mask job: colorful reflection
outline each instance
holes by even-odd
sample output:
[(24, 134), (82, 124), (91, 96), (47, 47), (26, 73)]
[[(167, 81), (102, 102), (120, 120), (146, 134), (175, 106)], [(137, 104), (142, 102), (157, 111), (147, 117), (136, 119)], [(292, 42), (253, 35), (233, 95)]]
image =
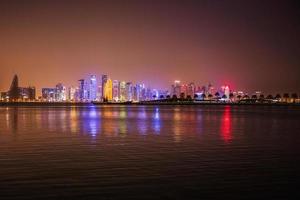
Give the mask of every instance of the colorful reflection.
[(176, 142), (181, 142), (182, 138), (182, 134), (181, 129), (181, 124), (180, 124), (182, 119), (181, 112), (180, 114), (180, 110), (179, 108), (175, 108), (174, 110), (173, 117), (173, 131), (174, 135), (173, 135), (175, 143)]
[(147, 133), (147, 114), (144, 108), (143, 109), (143, 110), (137, 114), (138, 118), (137, 124), (138, 128), (139, 134), (144, 135), (148, 134)]
[(75, 107), (72, 107), (70, 111), (70, 129), (72, 133), (77, 133), (78, 131), (78, 121), (77, 117), (78, 119), (77, 113), (78, 115), (77, 111), (78, 112)]
[(232, 140), (232, 134), (231, 130), (232, 132), (231, 121), (231, 110), (230, 112), (231, 107), (230, 106), (226, 106), (222, 117), (221, 128), (221, 133), (222, 139), (223, 139), (225, 143), (230, 143)]
[(101, 125), (101, 120), (99, 111), (96, 109), (97, 108), (92, 106), (88, 108), (87, 114), (87, 116), (85, 112), (84, 115), (84, 120), (83, 122), (84, 128), (93, 138), (97, 136), (98, 133), (100, 133)]
[(160, 117), (159, 108), (155, 108), (155, 109), (152, 122), (152, 127), (154, 131), (155, 134), (160, 134), (161, 126), (161, 122)]

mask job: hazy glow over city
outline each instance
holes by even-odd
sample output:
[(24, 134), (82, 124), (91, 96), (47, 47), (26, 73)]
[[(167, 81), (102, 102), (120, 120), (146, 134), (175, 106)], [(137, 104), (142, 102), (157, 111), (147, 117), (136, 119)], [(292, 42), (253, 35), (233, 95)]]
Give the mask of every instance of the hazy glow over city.
[(169, 89), (174, 80), (178, 79), (185, 83), (194, 82), (200, 85), (206, 85), (210, 82), (216, 86), (227, 84), (236, 90), (253, 92), (259, 90), (267, 93), (284, 92), (299, 92), (299, 23), (297, 19), (298, 13), (293, 3), (261, 1), (235, 1), (231, 4), (220, 1), (152, 1), (91, 1), (56, 1), (7, 1), (1, 3), (0, 9), (0, 91), (6, 91), (14, 74), (18, 74), (20, 78), (20, 85), (35, 85), (39, 95), (42, 87), (50, 87), (61, 82), (68, 86), (77, 84), (77, 80), (92, 74), (98, 75), (107, 74), (113, 79), (144, 83), (154, 88)]

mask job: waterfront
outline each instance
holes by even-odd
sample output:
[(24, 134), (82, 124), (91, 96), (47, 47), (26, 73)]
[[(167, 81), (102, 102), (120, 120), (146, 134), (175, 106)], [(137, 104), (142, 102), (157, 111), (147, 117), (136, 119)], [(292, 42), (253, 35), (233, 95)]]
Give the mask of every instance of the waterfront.
[(190, 106), (143, 106), (108, 105), (104, 106), (60, 107), (0, 107), (0, 199), (46, 198), (50, 199), (91, 198), (114, 199), (118, 198), (139, 199), (198, 199), (202, 197), (221, 197), (225, 199), (235, 197), (240, 199), (262, 197), (287, 199), (296, 194), (296, 184), (299, 177), (300, 108), (296, 106), (230, 106), (226, 105)]

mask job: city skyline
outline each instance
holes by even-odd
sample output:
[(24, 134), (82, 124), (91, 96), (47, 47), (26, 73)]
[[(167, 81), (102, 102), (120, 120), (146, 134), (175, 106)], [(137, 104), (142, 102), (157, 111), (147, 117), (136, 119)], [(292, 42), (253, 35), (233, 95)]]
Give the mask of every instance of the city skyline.
[(0, 102), (75, 102), (87, 103), (92, 102), (97, 103), (133, 103), (142, 103), (151, 102), (156, 103), (167, 102), (206, 103), (292, 103), (299, 103), (299, 97), (297, 93), (284, 93), (268, 94), (261, 91), (256, 91), (252, 93), (248, 93), (247, 91), (236, 90), (227, 85), (215, 86), (210, 83), (207, 85), (198, 85), (193, 82), (184, 83), (179, 80), (174, 81), (169, 90), (151, 88), (143, 83), (135, 83), (131, 81), (128, 81), (112, 79), (109, 75), (104, 75), (98, 76), (92, 74), (84, 78), (79, 79), (76, 86), (66, 86), (61, 82), (51, 87), (45, 87), (41, 88), (41, 94), (36, 94), (36, 88), (33, 86), (24, 87), (19, 85), (19, 79), (17, 75), (14, 75), (9, 90), (0, 92)]
[(36, 86), (39, 94), (42, 87), (49, 87), (62, 81), (67, 85), (75, 85), (77, 79), (90, 74), (112, 74), (115, 80), (131, 80), (135, 82), (142, 82), (155, 88), (169, 88), (170, 83), (178, 79), (185, 82), (193, 81), (198, 84), (231, 85), (234, 89), (252, 92), (260, 90), (266, 93), (300, 92), (299, 79), (300, 68), (299, 57), (299, 23), (297, 19), (298, 14), (296, 1), (231, 1), (224, 2), (213, 1), (132, 1), (125, 3), (121, 1), (88, 1), (45, 1), (41, 2), (33, 1), (5, 1), (1, 3), (0, 26), (0, 43), (0, 91), (4, 91), (8, 88), (13, 75), (17, 74), (21, 77), (20, 84)]

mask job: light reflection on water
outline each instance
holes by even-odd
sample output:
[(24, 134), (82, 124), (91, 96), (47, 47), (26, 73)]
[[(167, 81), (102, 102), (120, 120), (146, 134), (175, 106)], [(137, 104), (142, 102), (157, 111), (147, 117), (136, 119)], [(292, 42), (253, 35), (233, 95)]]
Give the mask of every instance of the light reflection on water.
[(231, 125), (230, 106), (221, 111), (222, 115), (219, 115), (214, 119), (209, 118), (209, 121), (203, 122), (206, 118), (202, 115), (208, 115), (201, 109), (194, 109), (183, 112), (182, 108), (176, 107), (128, 107), (124, 106), (118, 107), (104, 107), (90, 106), (87, 107), (53, 108), (8, 108), (4, 110), (5, 114), (5, 129), (18, 133), (19, 126), (23, 126), (29, 123), (34, 123), (36, 128), (43, 129), (52, 132), (62, 132), (60, 133), (70, 132), (74, 134), (88, 134), (94, 139), (102, 134), (106, 136), (113, 137), (121, 136), (124, 137), (128, 134), (134, 134), (147, 135), (152, 134), (159, 135), (165, 133), (172, 134), (175, 142), (181, 142), (183, 134), (201, 134), (210, 120), (220, 124), (221, 130), (221, 137), (226, 143), (232, 140)]
[[(287, 192), (281, 192), (285, 195), (290, 194), (286, 188), (295, 187), (296, 174), (299, 174), (299, 150), (300, 110), (284, 107), (206, 106), (92, 106), (90, 107), (16, 107), (0, 108), (0, 199), (24, 199), (27, 192), (29, 199), (78, 199), (84, 199), (89, 194), (105, 199), (114, 199), (114, 194), (121, 199), (125, 196), (136, 195), (134, 199), (157, 199), (157, 194), (170, 199), (187, 199), (185, 194), (197, 195), (198, 199), (203, 198), (201, 192), (213, 194), (228, 195), (225, 199), (236, 199), (229, 196), (239, 191), (243, 196), (257, 194), (261, 197), (263, 191), (270, 192), (269, 200), (273, 194), (285, 188)], [(54, 195), (53, 188), (59, 195)]]
[(224, 112), (223, 112), (221, 128), (221, 134), (224, 141), (224, 142), (228, 143), (231, 142), (232, 138), (231, 126), (232, 120), (230, 110), (230, 106), (226, 106)]
[[(30, 128), (31, 124), (36, 129), (54, 133), (68, 133), (88, 135), (93, 139), (103, 136), (114, 137), (120, 136), (125, 137), (129, 135), (167, 135), (173, 137), (173, 142), (181, 142), (184, 137), (191, 137), (192, 135), (205, 138), (218, 136), (226, 145), (232, 143), (235, 139), (234, 129), (239, 129), (241, 125), (245, 124), (246, 117), (238, 117), (239, 112), (230, 106), (220, 107), (214, 108), (190, 107), (136, 106), (105, 106), (101, 107), (93, 106), (88, 107), (77, 107), (55, 108), (48, 107), (42, 108), (22, 108), (14, 107), (1, 109), (2, 122), (1, 127), (2, 132), (11, 132), (16, 134)], [(277, 118), (271, 118), (271, 122), (270, 127), (277, 128)], [(243, 132), (240, 132), (239, 138), (243, 136)]]
[(154, 110), (153, 119), (152, 117), (153, 122), (152, 123), (152, 127), (154, 131), (155, 134), (160, 134), (161, 128), (161, 121), (163, 120), (160, 120), (160, 116), (159, 109), (157, 106)]

